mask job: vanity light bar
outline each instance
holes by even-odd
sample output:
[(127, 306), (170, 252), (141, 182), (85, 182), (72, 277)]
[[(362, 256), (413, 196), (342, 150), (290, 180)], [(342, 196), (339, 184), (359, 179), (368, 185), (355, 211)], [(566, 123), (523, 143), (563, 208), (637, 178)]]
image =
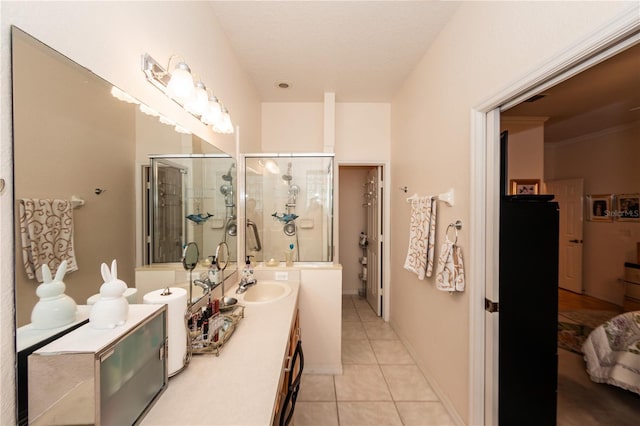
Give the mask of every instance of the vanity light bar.
[[(210, 124), (203, 120), (204, 115), (196, 114), (192, 109), (184, 107), (189, 101), (181, 101), (172, 96), (168, 91), (168, 87), (172, 77), (171, 73), (147, 53), (142, 56), (142, 62), (141, 66), (147, 80), (156, 87), (177, 103), (193, 116), (197, 118), (206, 125)], [(230, 134), (234, 133), (234, 127), (228, 112), (225, 107), (222, 113), (223, 120), (219, 123), (212, 123), (211, 127), (216, 133)], [(170, 66), (171, 59), (177, 57), (173, 55), (169, 60), (168, 69)], [(199, 83), (204, 84), (198, 81), (196, 85)]]
[(155, 60), (149, 54), (145, 53), (142, 57), (142, 69), (145, 74), (148, 81), (160, 90), (165, 93), (169, 82), (171, 77), (169, 73)]

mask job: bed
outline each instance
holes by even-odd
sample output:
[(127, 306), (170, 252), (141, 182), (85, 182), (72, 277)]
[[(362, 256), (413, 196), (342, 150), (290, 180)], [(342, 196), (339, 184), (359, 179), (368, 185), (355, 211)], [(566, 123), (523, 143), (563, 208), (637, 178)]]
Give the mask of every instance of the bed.
[(596, 328), (591, 332), (583, 344), (582, 349), (587, 366), (587, 373), (594, 382), (611, 384), (636, 393), (640, 394), (640, 310), (621, 314), (612, 318)]

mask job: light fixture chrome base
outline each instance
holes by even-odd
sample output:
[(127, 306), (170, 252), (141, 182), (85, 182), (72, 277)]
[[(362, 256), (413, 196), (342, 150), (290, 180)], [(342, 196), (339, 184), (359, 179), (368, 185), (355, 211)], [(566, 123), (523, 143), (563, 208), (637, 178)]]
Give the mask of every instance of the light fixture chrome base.
[(141, 58), (142, 64), (142, 69), (148, 81), (158, 88), (160, 90), (166, 94), (166, 89), (170, 79), (169, 73), (154, 59), (146, 52)]

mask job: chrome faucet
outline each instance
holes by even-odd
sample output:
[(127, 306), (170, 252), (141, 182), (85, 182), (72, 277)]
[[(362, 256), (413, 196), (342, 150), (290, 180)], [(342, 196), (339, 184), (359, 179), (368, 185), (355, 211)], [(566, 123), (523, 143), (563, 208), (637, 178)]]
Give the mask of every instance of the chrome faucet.
[(247, 280), (247, 279), (243, 277), (240, 282), (236, 291), (236, 294), (241, 294), (245, 292), (250, 287), (257, 284), (257, 280), (255, 278), (250, 280)]
[(206, 278), (202, 280), (197, 279), (193, 281), (193, 284), (203, 289), (204, 294), (205, 293), (214, 287), (214, 284), (207, 278)]

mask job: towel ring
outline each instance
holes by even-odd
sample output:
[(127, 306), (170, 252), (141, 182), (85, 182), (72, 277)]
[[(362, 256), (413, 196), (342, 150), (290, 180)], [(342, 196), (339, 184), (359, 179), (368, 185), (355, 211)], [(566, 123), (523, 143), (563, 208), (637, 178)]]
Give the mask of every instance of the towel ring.
[(447, 237), (448, 239), (449, 231), (452, 227), (453, 228), (455, 232), (455, 238), (454, 245), (457, 244), (458, 238), (458, 232), (462, 227), (462, 223), (459, 219), (454, 223), (450, 223), (447, 227), (446, 231)]

